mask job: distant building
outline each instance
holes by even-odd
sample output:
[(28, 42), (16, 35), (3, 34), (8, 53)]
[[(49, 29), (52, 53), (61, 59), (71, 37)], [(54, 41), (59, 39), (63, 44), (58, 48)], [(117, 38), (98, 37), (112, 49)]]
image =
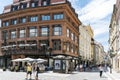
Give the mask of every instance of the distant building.
[(79, 49), (80, 55), (83, 61), (87, 61), (91, 62), (93, 59), (93, 53), (94, 55), (93, 51), (92, 42), (94, 33), (93, 35), (93, 31), (89, 25), (88, 26), (82, 25), (80, 25), (79, 30), (80, 34), (79, 39)]
[(95, 64), (103, 64), (104, 62), (105, 54), (103, 46), (99, 43), (95, 41), (94, 44), (94, 61), (93, 59), (94, 63)]

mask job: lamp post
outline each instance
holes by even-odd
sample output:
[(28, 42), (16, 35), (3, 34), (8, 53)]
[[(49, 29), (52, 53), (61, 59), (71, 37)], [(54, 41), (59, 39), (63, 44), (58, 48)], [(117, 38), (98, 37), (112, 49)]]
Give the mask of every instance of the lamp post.
[(52, 50), (53, 49), (48, 47), (47, 50), (46, 55), (47, 53), (48, 59), (48, 67), (50, 67), (49, 63), (50, 65), (50, 59)]
[[(4, 70), (5, 70), (7, 66), (6, 55), (6, 51), (4, 51), (3, 58), (4, 63), (3, 66)], [(4, 45), (5, 47), (7, 43), (6, 42), (6, 31), (3, 32), (4, 36)]]

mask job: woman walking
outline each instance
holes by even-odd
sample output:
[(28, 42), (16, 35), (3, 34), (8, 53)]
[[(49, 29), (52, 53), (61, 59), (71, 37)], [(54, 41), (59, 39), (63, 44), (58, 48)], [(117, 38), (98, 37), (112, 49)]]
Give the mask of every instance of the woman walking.
[(32, 68), (32, 67), (30, 63), (29, 62), (26, 69), (27, 69), (26, 79), (28, 79), (28, 75), (30, 74), (30, 78), (31, 80)]
[(101, 64), (99, 67), (100, 75), (100, 77), (102, 77), (103, 71), (103, 66)]
[(35, 76), (35, 80), (39, 80), (38, 79), (39, 68), (36, 62), (35, 67), (35, 74), (36, 72)]

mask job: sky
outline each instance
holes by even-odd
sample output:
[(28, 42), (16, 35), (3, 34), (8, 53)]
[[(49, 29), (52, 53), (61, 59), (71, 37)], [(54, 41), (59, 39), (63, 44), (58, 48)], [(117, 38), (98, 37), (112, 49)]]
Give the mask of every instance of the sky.
[[(104, 49), (106, 52), (109, 48), (108, 42), (109, 38), (109, 28), (111, 17), (113, 10), (113, 6), (116, 2), (116, 0), (68, 0), (71, 2), (72, 6), (75, 10), (78, 15), (79, 20), (85, 25), (89, 25), (90, 24), (94, 32), (94, 38), (97, 42), (101, 43), (104, 47)], [(1, 0), (0, 5), (0, 14), (2, 14), (4, 7), (5, 6), (11, 4), (12, 4), (13, 0), (6, 0), (2, 2)]]

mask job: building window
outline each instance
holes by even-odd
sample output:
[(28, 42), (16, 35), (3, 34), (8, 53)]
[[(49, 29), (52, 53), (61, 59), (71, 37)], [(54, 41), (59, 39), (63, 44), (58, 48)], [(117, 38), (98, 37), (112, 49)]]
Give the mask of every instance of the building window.
[(50, 15), (42, 15), (41, 18), (42, 16), (42, 21), (50, 20)]
[(11, 31), (11, 39), (15, 39), (16, 37), (16, 31)]
[(73, 54), (74, 50), (74, 45), (72, 43), (71, 47), (71, 51)]
[(49, 34), (49, 28), (47, 27), (41, 27), (41, 36), (48, 36)]
[(67, 29), (67, 37), (70, 37), (70, 31), (71, 30)]
[(42, 4), (42, 6), (46, 6), (50, 5), (50, 0), (42, 0), (41, 6)]
[(47, 40), (40, 40), (41, 51), (42, 50), (47, 50), (45, 49), (49, 47), (49, 41)]
[(68, 42), (67, 45), (67, 51), (70, 51), (70, 46)]
[(7, 26), (5, 27), (9, 26), (9, 22), (8, 21), (4, 21), (3, 24), (3, 26)]
[(30, 22), (34, 22), (38, 21), (38, 16), (31, 16), (30, 18)]
[(78, 51), (76, 45), (75, 48), (75, 53), (76, 55)]
[(22, 8), (20, 9), (24, 9), (27, 8), (27, 3), (21, 3), (20, 7)]
[(53, 50), (61, 50), (61, 41), (59, 40), (53, 40), (52, 44), (53, 42)]
[(3, 37), (3, 41), (5, 39), (8, 39), (8, 32), (7, 31), (3, 31), (2, 33), (3, 35), (2, 39)]
[(14, 5), (13, 7), (12, 5), (12, 11), (15, 11), (19, 9), (19, 6), (18, 5)]
[(19, 36), (20, 38), (24, 38), (25, 36), (25, 30), (23, 29), (21, 30), (20, 31), (20, 35)]
[(47, 5), (47, 1), (43, 1), (43, 6), (46, 6)]
[(79, 42), (78, 41), (78, 39), (76, 35), (75, 37), (75, 43)]
[(16, 25), (17, 23), (17, 19), (13, 19), (11, 22), (12, 25)]
[(73, 41), (75, 41), (75, 34), (73, 32)]
[(58, 36), (62, 35), (62, 27), (59, 25), (54, 25), (53, 30), (53, 34), (54, 36)]
[(38, 5), (38, 1), (34, 2), (31, 3), (31, 7), (37, 7)]
[(60, 14), (54, 14), (54, 20), (59, 20), (63, 19), (64, 15), (63, 13), (58, 13)]
[(74, 40), (74, 35), (75, 34), (71, 33), (71, 39)]
[(29, 37), (36, 37), (37, 35), (37, 31), (36, 27), (30, 27), (29, 30)]
[(22, 17), (20, 20), (20, 23), (25, 23), (26, 21), (26, 17)]

